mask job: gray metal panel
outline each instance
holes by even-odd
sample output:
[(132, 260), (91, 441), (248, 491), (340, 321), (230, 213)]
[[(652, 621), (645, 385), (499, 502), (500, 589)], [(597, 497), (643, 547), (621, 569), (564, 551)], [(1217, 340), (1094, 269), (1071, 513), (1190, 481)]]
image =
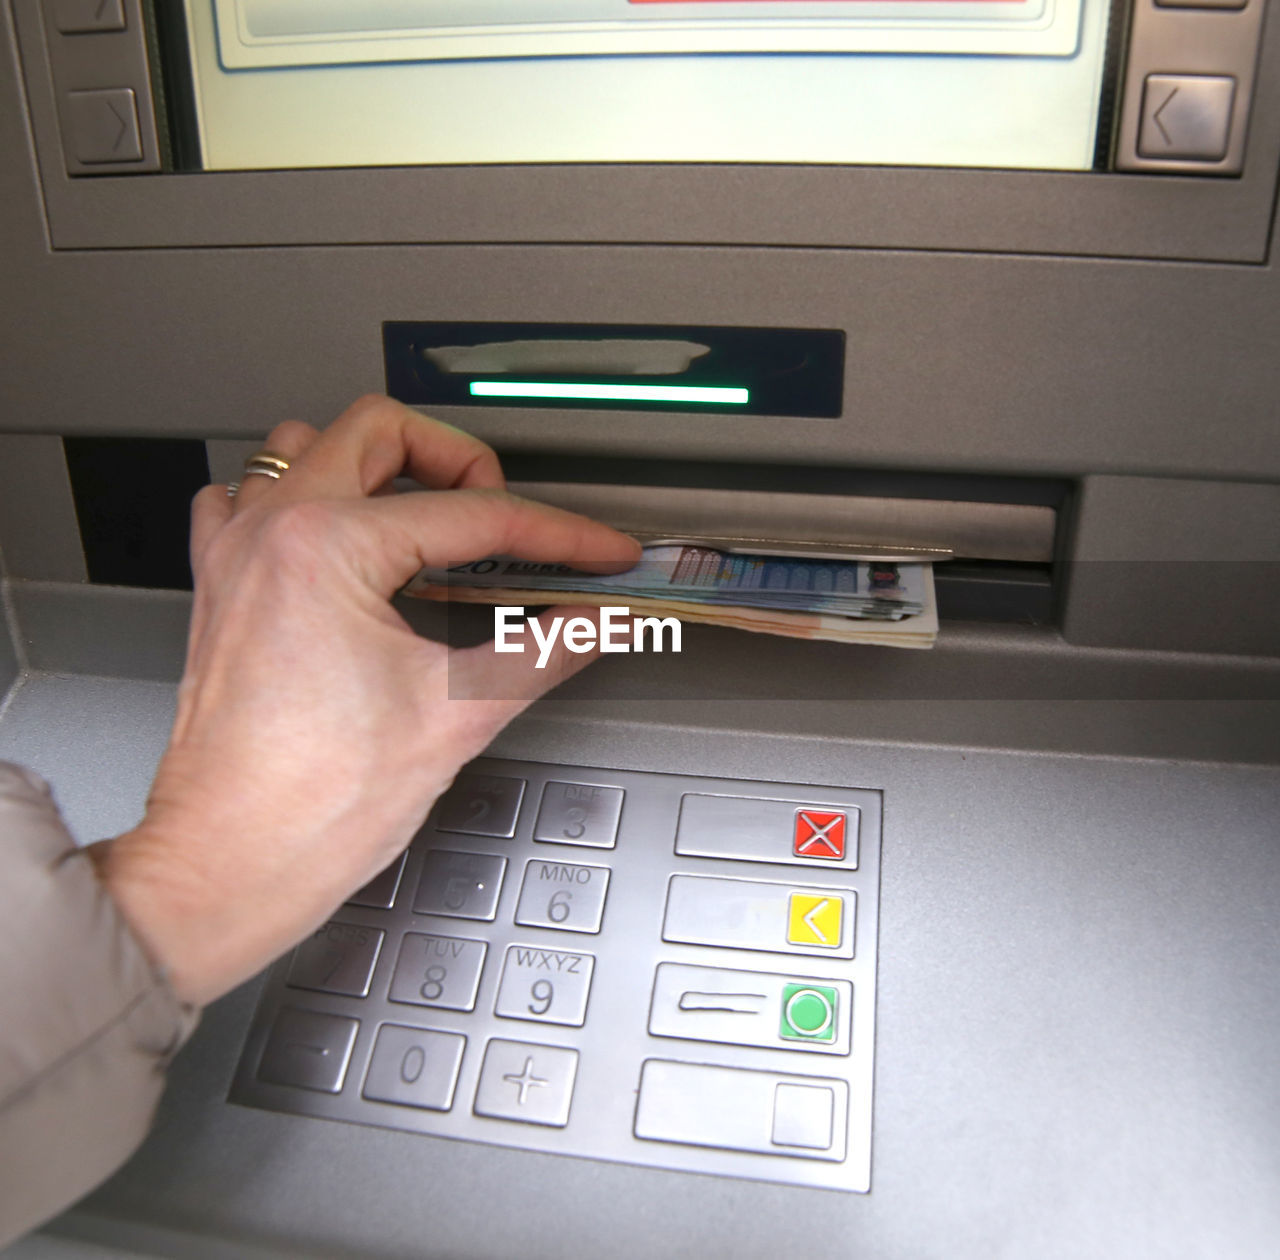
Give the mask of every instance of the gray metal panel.
[[(0, 253), (0, 283), (25, 299), (0, 311), (8, 424), (32, 431), (252, 436), (289, 414), (324, 423), (355, 395), (382, 383), (379, 325), (383, 318), (545, 319), (822, 325), (847, 329), (851, 348), (843, 418), (834, 422), (465, 408), (443, 416), (508, 447), (648, 453), (708, 459), (805, 460), (864, 466), (1280, 479), (1280, 445), (1274, 441), (1273, 399), (1280, 395), (1280, 282), (1272, 268), (1173, 266), (1040, 258), (838, 250), (629, 247), (360, 248), (49, 253), (11, 60), (5, 60), (0, 90), (13, 106), (0, 111), (0, 187), (10, 222)], [(970, 203), (959, 191), (985, 174), (935, 172), (957, 214)], [(1032, 223), (1060, 201), (1014, 196), (1013, 217)], [(757, 205), (725, 170), (717, 205)], [(1165, 198), (1183, 181), (1135, 176), (1145, 198)], [(1115, 207), (1081, 221), (1117, 220), (1145, 233), (1141, 213)], [(273, 224), (292, 221), (291, 198), (267, 195)], [(364, 198), (398, 217), (416, 197)], [(837, 172), (764, 172), (786, 184)], [(229, 203), (200, 191), (209, 215), (230, 214)], [(194, 221), (176, 202), (163, 210), (167, 222)], [(196, 176), (154, 186), (213, 189)], [(249, 175), (236, 188), (246, 194), (271, 175)], [(1234, 223), (1234, 214), (1204, 206), (1208, 220)], [(511, 221), (510, 198), (485, 200)], [(459, 200), (457, 213), (470, 222), (478, 208)], [(896, 211), (909, 218), (913, 204), (894, 197)], [(859, 230), (850, 239), (865, 245), (877, 237)]]
[[(975, 250), (1260, 261), (1264, 254), (1280, 139), (1280, 79), (1264, 76), (1255, 105), (1244, 176), (1240, 181), (1156, 180), (1102, 175), (874, 168), (645, 165), (631, 166), (455, 167), (411, 170), (226, 173), (136, 181), (121, 179), (72, 180), (46, 161), (43, 184), (55, 241), (60, 248), (357, 242), (555, 241), (727, 243)], [(52, 97), (33, 0), (15, 0), (39, 152), (58, 152)], [(1280, 31), (1265, 32), (1264, 64), (1280, 50)]]
[(1113, 477), (1086, 477), (1079, 500), (1063, 632), (1070, 642), (1118, 647), (1273, 655), (1280, 651), (1280, 486)]
[[(577, 1256), (773, 1256), (792, 1253), (798, 1220), (814, 1258), (1043, 1256), (1048, 1260), (1215, 1255), (1264, 1260), (1280, 1228), (1280, 1094), (1272, 1054), (1280, 1029), (1280, 977), (1270, 963), (1279, 945), (1280, 852), (1273, 841), (1280, 786), (1275, 770), (778, 738), (634, 723), (616, 711), (610, 724), (528, 719), (499, 738), (496, 753), (568, 760), (590, 748), (596, 759), (643, 769), (699, 768), (715, 774), (873, 780), (901, 804), (885, 813), (873, 1190), (864, 1198), (556, 1158), (283, 1117), (226, 1105), (225, 1090), (258, 990), (252, 983), (210, 1010), (194, 1042), (179, 1058), (152, 1139), (117, 1177), (56, 1229), (176, 1256), (407, 1257)], [(1130, 725), (1167, 723), (1163, 705), (1137, 705)], [(1115, 720), (1107, 705), (1083, 703), (1097, 732)], [(928, 739), (931, 707), (919, 707), (915, 734)]]
[(10, 584), (10, 594), (32, 670), (175, 681), (182, 673), (191, 600), (188, 592), (144, 591), (131, 588), (18, 581)]
[[(523, 313), (548, 319), (803, 323), (845, 327), (851, 335), (843, 419), (815, 420), (489, 408), (439, 408), (439, 416), (507, 448), (994, 472), (1144, 474), (1280, 480), (1280, 446), (1274, 438), (1273, 399), (1280, 395), (1280, 282), (1270, 269), (1133, 266), (1083, 261), (807, 251), (516, 249), (206, 251), (46, 255), (27, 244), (3, 260), (11, 283), (59, 334), (33, 345), (30, 313), (5, 307), (3, 367), (13, 402), (10, 422), (31, 430), (255, 437), (290, 415), (324, 425), (358, 394), (383, 384), (379, 323), (386, 317), (506, 318)], [(58, 372), (57, 406), (51, 405), (47, 380)]]
[(82, 844), (118, 834), (136, 824), (142, 814), (153, 772), (167, 741), (175, 706), (175, 688), (170, 684), (117, 679), (32, 675), (28, 678), (0, 717), (0, 758), (25, 764), (48, 780), (73, 836)]
[[(1053, 630), (970, 624), (948, 625), (934, 650), (921, 652), (790, 641), (701, 626), (687, 626), (681, 655), (610, 657), (561, 687), (539, 710), (609, 723), (621, 706), (647, 719), (816, 739), (919, 740), (1012, 749), (1275, 763), (1280, 756), (1280, 659), (1128, 651), (1067, 645)], [(176, 681), (181, 673), (190, 596), (182, 593), (16, 582), (11, 592), (34, 668)], [(452, 610), (424, 601), (403, 601), (396, 607), (419, 631), (441, 639), (450, 623), (469, 642), (492, 632), (487, 610)], [(1168, 719), (1143, 723), (1134, 716), (1156, 700)], [(1081, 701), (1105, 702), (1108, 720), (1095, 719)]]
[(77, 519), (61, 441), (59, 437), (0, 434), (0, 543), (9, 577), (66, 582), (84, 582), (87, 578)]
[[(9, 390), (6, 424), (27, 431), (256, 436), (290, 414), (324, 424), (357, 394), (383, 384), (379, 323), (385, 318), (512, 319), (798, 325), (844, 328), (851, 345), (842, 419), (836, 421), (474, 408), (441, 411), (443, 417), (507, 447), (951, 470), (1148, 474), (1280, 480), (1280, 445), (1274, 441), (1273, 400), (1280, 395), (1280, 281), (1272, 268), (1142, 264), (1045, 258), (846, 250), (589, 246), (50, 251), (11, 59), (0, 67), (0, 191), (9, 221), (0, 252), (0, 284), (24, 298), (0, 309), (0, 368)], [(415, 197), (362, 195), (367, 211), (401, 217), (409, 206), (429, 204), (445, 240), (451, 214), (469, 225), (482, 209), (462, 198), (453, 210)], [(1061, 204), (1054, 177), (1030, 177), (1037, 192), (1010, 193), (1008, 220), (1032, 224)], [(271, 224), (292, 222), (295, 198), (265, 175), (232, 176), (236, 200), (260, 186)], [(983, 172), (887, 172), (892, 178), (937, 180), (954, 212), (963, 215)], [(197, 176), (156, 179), (158, 190), (191, 187), (211, 218), (226, 218), (235, 208)], [(760, 202), (726, 169), (712, 201), (729, 213), (757, 213)], [(1079, 216), (1082, 223), (1118, 221), (1145, 235), (1143, 212), (1115, 206)], [(842, 172), (762, 171), (796, 205), (799, 184)], [(1186, 180), (1133, 176), (1143, 199), (1167, 198)], [(555, 172), (541, 172), (561, 204), (599, 208), (598, 198), (569, 196)], [(1236, 222), (1235, 213), (1206, 203), (1201, 211), (1178, 210), (1187, 221)], [(504, 223), (518, 219), (496, 187), (481, 200)], [(162, 209), (165, 222), (197, 221), (176, 200)], [(889, 199), (904, 220), (915, 213), (904, 189)], [(368, 174), (327, 172), (368, 192)], [(682, 222), (678, 200), (654, 218), (654, 222)], [(875, 232), (846, 234), (858, 246), (878, 242)], [(359, 216), (345, 216), (339, 239), (349, 240)], [(308, 202), (340, 204), (308, 185)], [(121, 204), (120, 218), (135, 222), (139, 207)], [(577, 220), (561, 234), (584, 240)], [(831, 213), (830, 192), (811, 193)], [(102, 191), (128, 180), (94, 180)], [(644, 185), (645, 171), (620, 175)], [(433, 172), (387, 172), (408, 179)]]

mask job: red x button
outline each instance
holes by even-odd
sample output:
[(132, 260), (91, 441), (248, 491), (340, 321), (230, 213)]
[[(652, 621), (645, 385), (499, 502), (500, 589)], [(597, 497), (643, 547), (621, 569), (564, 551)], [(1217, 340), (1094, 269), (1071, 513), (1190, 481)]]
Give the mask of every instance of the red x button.
[(796, 815), (793, 845), (793, 855), (798, 857), (843, 860), (845, 853), (846, 819), (845, 813), (810, 810), (799, 810)]

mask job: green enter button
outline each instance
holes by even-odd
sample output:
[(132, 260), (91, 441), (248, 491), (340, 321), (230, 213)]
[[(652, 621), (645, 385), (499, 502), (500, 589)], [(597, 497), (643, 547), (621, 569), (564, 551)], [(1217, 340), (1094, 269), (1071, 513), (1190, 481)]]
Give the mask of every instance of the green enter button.
[(783, 1039), (817, 1042), (830, 1042), (835, 1041), (838, 994), (835, 988), (815, 984), (789, 983), (784, 986), (779, 1034)]

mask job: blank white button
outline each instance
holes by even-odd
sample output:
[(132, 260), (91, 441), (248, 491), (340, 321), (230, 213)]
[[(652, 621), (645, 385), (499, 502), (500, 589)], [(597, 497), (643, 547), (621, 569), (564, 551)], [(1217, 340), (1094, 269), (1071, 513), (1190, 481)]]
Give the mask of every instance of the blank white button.
[(782, 1083), (777, 1086), (775, 1093), (772, 1141), (776, 1145), (825, 1151), (831, 1147), (834, 1095), (829, 1087)]
[(634, 1132), (641, 1139), (799, 1158), (843, 1161), (847, 1142), (848, 1085), (846, 1081), (663, 1060), (647, 1060), (642, 1068)]

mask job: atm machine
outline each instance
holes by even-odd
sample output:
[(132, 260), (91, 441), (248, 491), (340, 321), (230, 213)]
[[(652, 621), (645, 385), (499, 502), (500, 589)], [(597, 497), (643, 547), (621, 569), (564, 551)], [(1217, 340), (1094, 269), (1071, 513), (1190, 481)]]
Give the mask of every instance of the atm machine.
[[(638, 530), (749, 536), (935, 556), (941, 633), (932, 652), (844, 646), (688, 626), (682, 653), (602, 660), (512, 724), (437, 806), (405, 856), (271, 971), (212, 1007), (177, 1061), (150, 1139), (112, 1179), (8, 1257), (812, 1257), (833, 1260), (1274, 1257), (1280, 1249), (1280, 284), (1272, 256), (1280, 133), (1280, 28), (1256, 0), (13, 0), (1, 11), (0, 516), (7, 636), (0, 636), (0, 753), (48, 776), (82, 841), (130, 826), (168, 731), (188, 609), (184, 505), (195, 486), (228, 476), (274, 422), (293, 415), (322, 424), (359, 394), (381, 388), (493, 443), (514, 483)], [(486, 618), (404, 605), (423, 633), (484, 636)]]

